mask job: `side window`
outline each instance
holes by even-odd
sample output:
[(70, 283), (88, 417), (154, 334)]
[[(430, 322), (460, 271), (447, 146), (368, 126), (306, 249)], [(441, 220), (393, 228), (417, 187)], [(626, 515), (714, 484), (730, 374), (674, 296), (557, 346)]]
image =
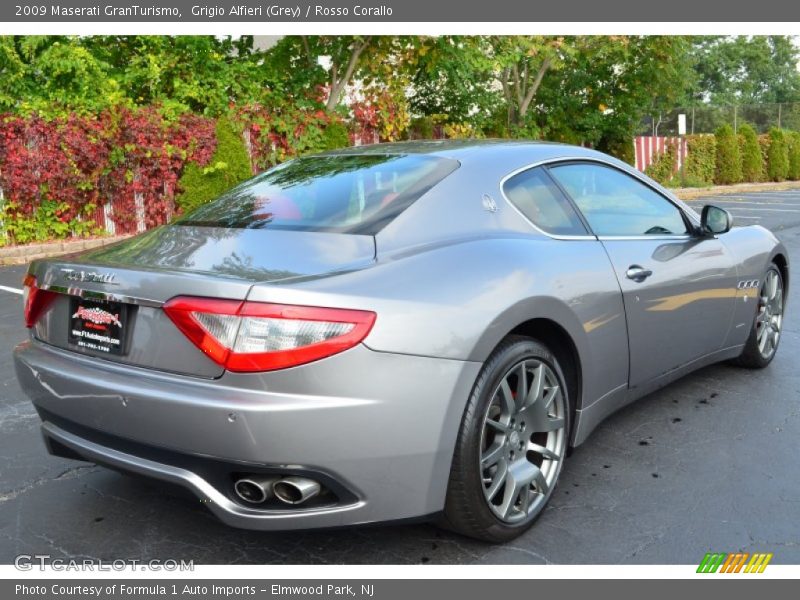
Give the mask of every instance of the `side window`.
[(579, 217), (568, 200), (546, 173), (539, 168), (534, 168), (522, 172), (512, 177), (504, 183), (503, 190), (509, 201), (533, 223), (542, 230), (553, 235), (586, 235), (587, 232)]
[(688, 232), (686, 224), (679, 209), (665, 198), (633, 177), (613, 168), (589, 163), (572, 163), (548, 168), (550, 172), (560, 183), (572, 198), (597, 236), (630, 236), (684, 234)]

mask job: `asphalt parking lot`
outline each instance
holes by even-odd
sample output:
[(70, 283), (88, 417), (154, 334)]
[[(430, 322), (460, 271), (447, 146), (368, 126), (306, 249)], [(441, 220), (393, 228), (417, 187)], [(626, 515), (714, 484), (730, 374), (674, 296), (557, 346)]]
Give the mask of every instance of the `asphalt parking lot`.
[[(50, 554), (53, 558), (152, 559), (192, 559), (197, 563), (604, 563), (698, 563), (706, 552), (774, 552), (773, 563), (800, 563), (800, 447), (800, 371), (796, 368), (800, 347), (800, 322), (794, 313), (800, 299), (797, 285), (793, 285), (781, 345), (773, 364), (764, 371), (745, 371), (726, 365), (710, 366), (627, 408), (607, 420), (569, 459), (550, 505), (532, 530), (511, 544), (492, 546), (462, 538), (427, 525), (376, 527), (314, 532), (270, 533), (235, 530), (220, 524), (196, 499), (151, 482), (130, 478), (92, 465), (47, 456), (39, 437), (37, 416), (16, 382), (11, 361), (11, 348), (26, 335), (21, 322), (21, 296), (0, 289), (0, 563), (11, 563), (18, 554)], [(695, 207), (711, 201), (731, 210), (738, 224), (761, 224), (774, 230), (783, 239), (796, 263), (800, 260), (800, 190), (708, 198), (690, 202)], [(0, 286), (19, 288), (24, 267), (0, 268)]]
[(701, 198), (687, 202), (699, 212), (704, 204), (712, 203), (728, 210), (733, 216), (735, 225), (761, 225), (778, 233), (786, 229), (800, 226), (800, 188), (795, 190), (754, 192)]

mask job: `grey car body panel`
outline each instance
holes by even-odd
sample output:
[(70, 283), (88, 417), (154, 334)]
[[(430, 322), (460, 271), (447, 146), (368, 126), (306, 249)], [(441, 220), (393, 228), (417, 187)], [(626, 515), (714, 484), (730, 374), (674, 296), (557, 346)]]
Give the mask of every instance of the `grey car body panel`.
[[(158, 337), (136, 337), (143, 350), (126, 358), (127, 366), (52, 347), (66, 345), (57, 332), (58, 303), (36, 328), (35, 339), (18, 346), (15, 355), (18, 377), (37, 407), (90, 427), (156, 446), (229, 459), (316, 468), (337, 478), (360, 499), (352, 507), (266, 516), (214, 496), (211, 509), (229, 524), (257, 528), (309, 527), (397, 519), (441, 511), (452, 454), (463, 410), (482, 363), (505, 336), (526, 322), (546, 319), (561, 328), (574, 347), (581, 378), (571, 442), (579, 445), (608, 414), (698, 367), (739, 355), (750, 331), (757, 303), (753, 289), (740, 289), (739, 282), (758, 279), (777, 254), (789, 261), (784, 246), (763, 227), (741, 227), (716, 237), (698, 235), (600, 238), (590, 234), (563, 239), (543, 233), (506, 200), (501, 182), (513, 173), (566, 160), (599, 162), (620, 169), (661, 193), (682, 210), (694, 228), (700, 216), (670, 193), (624, 163), (589, 149), (542, 143), (485, 141), (481, 142), (415, 142), (348, 149), (328, 154), (428, 152), (458, 160), (461, 165), (374, 236), (170, 226), (111, 247), (64, 259), (35, 262), (30, 269), (44, 286), (64, 292), (97, 294), (134, 301), (153, 332), (161, 330), (164, 351), (158, 359), (145, 351)], [(223, 373), (166, 321), (158, 306), (175, 295), (194, 295), (268, 302), (371, 310), (379, 316), (364, 343), (342, 354), (292, 369), (258, 374)], [(183, 483), (201, 495), (206, 487), (196, 476), (109, 451), (101, 460)], [(94, 461), (104, 450), (49, 423), (43, 432)], [(63, 268), (115, 273), (114, 284), (68, 282)], [(634, 263), (654, 272), (642, 284), (627, 279), (624, 272)]]
[[(308, 365), (265, 374), (228, 374), (211, 381), (124, 366), (77, 356), (35, 341), (26, 341), (15, 349), (16, 376), (37, 407), (87, 427), (161, 448), (224, 459), (276, 466), (299, 466), (331, 473), (360, 500), (345, 510), (264, 513), (248, 525), (257, 528), (316, 527), (411, 517), (438, 512), (443, 505), (450, 462), (464, 401), (481, 366), (477, 363), (373, 352), (362, 346)], [(112, 451), (100, 461), (118, 464)], [(241, 521), (231, 515), (230, 524), (241, 525)], [(342, 378), (342, 373), (359, 374)]]
[[(584, 388), (599, 397), (627, 382), (628, 356), (622, 300), (611, 266), (601, 244), (595, 240), (562, 241), (516, 236), (457, 242), (395, 260), (379, 261), (373, 268), (286, 286), (255, 285), (248, 299), (259, 301), (345, 307), (374, 310), (379, 316), (365, 344), (373, 350), (483, 362), (503, 337), (520, 324), (534, 318), (551, 320), (567, 331), (574, 341), (583, 365)], [(564, 262), (554, 262), (550, 257), (552, 244), (560, 245)], [(566, 263), (577, 267), (565, 268)]]
[[(607, 239), (602, 242), (615, 269), (623, 294), (630, 347), (630, 387), (636, 387), (699, 357), (719, 350), (725, 340), (733, 313), (738, 280), (737, 269), (731, 254), (719, 239), (689, 237), (685, 239), (637, 239), (623, 240)], [(628, 278), (625, 273), (633, 264), (652, 271), (652, 275), (639, 283)]]

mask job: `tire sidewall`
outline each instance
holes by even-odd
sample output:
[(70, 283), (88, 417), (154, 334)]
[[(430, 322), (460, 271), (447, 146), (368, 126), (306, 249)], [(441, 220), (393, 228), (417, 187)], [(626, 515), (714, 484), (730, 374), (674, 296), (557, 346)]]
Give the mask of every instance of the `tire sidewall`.
[(552, 495), (560, 476), (566, 454), (558, 461), (555, 479), (547, 494), (541, 510), (518, 523), (510, 524), (501, 521), (490, 509), (485, 499), (480, 469), (480, 449), (484, 418), (495, 391), (510, 369), (524, 359), (535, 359), (543, 362), (555, 373), (564, 398), (565, 432), (568, 441), (571, 423), (571, 409), (568, 390), (562, 370), (552, 353), (538, 341), (526, 338), (511, 338), (508, 344), (500, 346), (485, 364), (472, 391), (459, 436), (456, 451), (460, 453), (459, 460), (460, 473), (454, 474), (467, 480), (466, 492), (470, 497), (466, 499), (476, 525), (485, 531), (486, 535), (481, 537), (495, 541), (506, 541), (516, 537), (529, 528), (543, 512)]
[[(757, 301), (754, 315), (749, 337), (745, 345), (745, 349), (742, 356), (748, 363), (747, 366), (753, 366), (759, 368), (763, 368), (769, 365), (776, 355), (779, 348), (782, 335), (779, 337), (777, 345), (771, 355), (767, 359), (762, 355), (758, 345), (758, 337), (757, 322), (759, 311), (759, 302)], [(782, 304), (785, 308), (785, 290), (783, 276), (779, 268), (774, 264), (770, 264), (764, 272), (762, 282), (766, 281), (767, 275), (773, 270), (777, 275), (781, 284)], [(759, 296), (761, 291), (759, 287)]]

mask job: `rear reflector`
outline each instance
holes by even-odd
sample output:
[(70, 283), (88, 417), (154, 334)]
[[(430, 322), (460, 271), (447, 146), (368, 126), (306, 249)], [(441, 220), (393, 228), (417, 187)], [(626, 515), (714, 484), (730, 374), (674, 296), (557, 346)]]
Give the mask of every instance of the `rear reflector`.
[(188, 338), (214, 361), (229, 370), (239, 372), (269, 371), (300, 365), (336, 354), (357, 345), (365, 338), (373, 326), (376, 316), (373, 312), (345, 309), (299, 306), (190, 297), (176, 297), (166, 303), (163, 310)]
[(56, 295), (54, 292), (43, 290), (37, 287), (37, 279), (31, 274), (27, 274), (23, 281), (23, 293), (24, 319), (26, 327), (31, 328), (45, 311)]

